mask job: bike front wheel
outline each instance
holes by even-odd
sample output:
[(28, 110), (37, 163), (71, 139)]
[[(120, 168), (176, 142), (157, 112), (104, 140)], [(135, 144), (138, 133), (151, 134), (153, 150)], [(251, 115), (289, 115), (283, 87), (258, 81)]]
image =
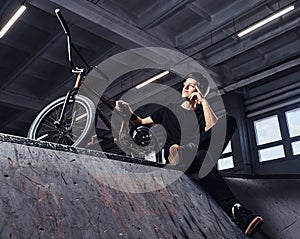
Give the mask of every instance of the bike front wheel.
[(55, 122), (59, 119), (63, 106), (66, 97), (62, 97), (54, 101), (44, 108), (38, 115), (33, 122), (28, 132), (28, 138), (36, 140), (40, 140), (50, 142), (73, 146), (84, 146), (87, 142), (90, 136), (90, 133), (95, 126), (95, 106), (93, 102), (88, 98), (84, 96), (80, 95), (75, 95), (74, 99), (70, 99), (66, 106), (66, 110), (60, 125), (56, 125)]

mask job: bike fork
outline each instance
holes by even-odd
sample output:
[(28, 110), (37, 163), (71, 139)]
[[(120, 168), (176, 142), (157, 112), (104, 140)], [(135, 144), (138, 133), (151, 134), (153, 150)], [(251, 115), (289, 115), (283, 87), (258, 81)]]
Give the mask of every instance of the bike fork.
[[(63, 107), (61, 111), (59, 119), (54, 122), (55, 127), (60, 128), (62, 127), (62, 121), (66, 111), (66, 106), (69, 101), (72, 98), (70, 97), (74, 97), (74, 96), (77, 92), (77, 90), (71, 89), (71, 91), (70, 89), (66, 95), (64, 102)], [(73, 100), (75, 100), (74, 98)]]

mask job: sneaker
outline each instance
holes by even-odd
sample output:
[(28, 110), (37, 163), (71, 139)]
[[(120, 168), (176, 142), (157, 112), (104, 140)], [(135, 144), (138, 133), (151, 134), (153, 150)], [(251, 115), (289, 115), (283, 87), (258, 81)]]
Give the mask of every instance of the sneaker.
[(256, 232), (257, 229), (259, 229), (263, 222), (263, 218), (257, 215), (255, 215), (250, 211), (246, 209), (239, 204), (237, 202), (232, 208), (232, 219), (237, 225), (244, 233), (248, 237), (252, 235)]

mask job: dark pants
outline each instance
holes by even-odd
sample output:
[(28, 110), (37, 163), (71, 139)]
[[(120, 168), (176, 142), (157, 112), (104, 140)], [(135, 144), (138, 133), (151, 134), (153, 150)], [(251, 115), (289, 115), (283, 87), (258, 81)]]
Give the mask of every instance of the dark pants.
[[(231, 209), (234, 204), (238, 202), (222, 176), (215, 166), (204, 178), (199, 179), (199, 176), (197, 179), (201, 185), (215, 200), (227, 214), (231, 215)], [(193, 177), (198, 174), (210, 144), (212, 130), (209, 130), (202, 134), (201, 135), (198, 150), (193, 162), (185, 174), (189, 175), (193, 175)], [(226, 131), (225, 142), (219, 142), (224, 145), (219, 145), (224, 150), (226, 147), (237, 127), (235, 118), (231, 116), (226, 116), (226, 125), (224, 122), (224, 118), (219, 119), (217, 123), (213, 126), (214, 130), (218, 130), (218, 127), (226, 127)]]

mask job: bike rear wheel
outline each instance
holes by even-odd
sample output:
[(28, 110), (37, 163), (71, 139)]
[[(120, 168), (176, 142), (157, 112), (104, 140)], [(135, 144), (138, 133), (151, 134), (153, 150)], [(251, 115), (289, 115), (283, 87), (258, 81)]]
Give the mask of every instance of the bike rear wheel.
[(75, 95), (75, 99), (70, 99), (66, 106), (66, 110), (60, 127), (58, 127), (53, 123), (58, 120), (66, 97), (62, 97), (54, 101), (44, 108), (38, 115), (33, 122), (28, 132), (28, 138), (36, 140), (39, 140), (67, 145), (76, 146), (85, 146), (90, 137), (90, 133), (95, 126), (95, 106), (92, 101), (88, 98), (84, 96), (80, 95)]

